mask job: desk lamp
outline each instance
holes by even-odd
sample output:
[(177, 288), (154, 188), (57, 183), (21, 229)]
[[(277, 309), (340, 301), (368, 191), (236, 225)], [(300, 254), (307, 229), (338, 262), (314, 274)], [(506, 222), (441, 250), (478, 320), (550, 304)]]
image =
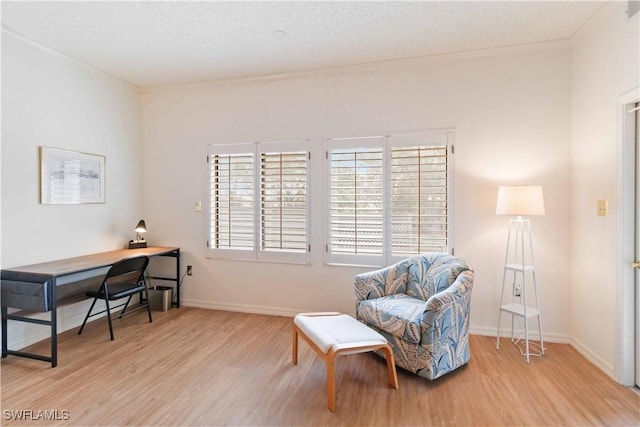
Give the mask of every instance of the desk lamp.
[(141, 233), (146, 233), (147, 230), (145, 222), (142, 218), (136, 226), (134, 230), (136, 233), (136, 240), (129, 241), (129, 249), (143, 248), (147, 248), (147, 243), (141, 235)]

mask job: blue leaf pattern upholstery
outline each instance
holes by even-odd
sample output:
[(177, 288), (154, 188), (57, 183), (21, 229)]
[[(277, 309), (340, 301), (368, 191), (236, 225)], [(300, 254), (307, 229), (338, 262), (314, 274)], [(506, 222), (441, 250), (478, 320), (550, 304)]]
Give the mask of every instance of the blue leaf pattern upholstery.
[(377, 298), (398, 293), (405, 293), (408, 276), (408, 260), (404, 260), (393, 265), (382, 269), (367, 273), (360, 274), (355, 277), (355, 289), (358, 300)]
[(470, 359), (468, 336), (469, 328), (470, 302), (474, 276), (471, 266), (465, 261), (445, 253), (429, 253), (404, 260), (386, 268), (358, 275), (354, 279), (356, 298), (356, 318), (380, 333), (388, 340), (393, 349), (397, 365), (428, 379), (435, 379), (467, 363)]

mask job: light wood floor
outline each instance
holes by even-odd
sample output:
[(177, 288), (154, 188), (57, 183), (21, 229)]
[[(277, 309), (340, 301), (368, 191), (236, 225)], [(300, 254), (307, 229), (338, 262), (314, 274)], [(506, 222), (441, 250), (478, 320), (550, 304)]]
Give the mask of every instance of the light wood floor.
[[(106, 320), (98, 319), (87, 326), (82, 336), (71, 330), (59, 335), (59, 366), (53, 369), (47, 363), (10, 356), (1, 363), (2, 425), (271, 425), (276, 426), (297, 425), (415, 426), (419, 425), (478, 426), (531, 426), (640, 425), (640, 396), (630, 389), (616, 384), (567, 345), (548, 344), (546, 355), (527, 365), (516, 349), (505, 340), (499, 352), (495, 350), (495, 340), (489, 337), (471, 336), (472, 359), (468, 365), (432, 383), (402, 370), (398, 371), (399, 391), (388, 387), (384, 360), (371, 353), (339, 357), (337, 365), (337, 408), (334, 414), (326, 408), (325, 365), (301, 339), (298, 366), (291, 363), (291, 318), (216, 311), (184, 307), (164, 313), (154, 311), (154, 323), (148, 324), (143, 313), (114, 322), (116, 341), (110, 342)], [(67, 412), (69, 419), (56, 421), (19, 421), (6, 419), (10, 410), (57, 411), (60, 418)], [(31, 347), (45, 353), (49, 345), (46, 341)]]

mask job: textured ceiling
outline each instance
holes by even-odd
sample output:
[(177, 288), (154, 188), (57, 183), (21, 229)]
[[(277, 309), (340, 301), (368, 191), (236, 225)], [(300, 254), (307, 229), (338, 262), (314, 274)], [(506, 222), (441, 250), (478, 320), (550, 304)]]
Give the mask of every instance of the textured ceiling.
[(407, 2), (190, 2), (184, 1), (162, 2), (5, 2), (1, 4), (2, 28), (142, 87), (148, 87), (224, 79), (269, 75), (323, 68), (566, 39), (570, 37), (602, 6), (602, 2), (549, 1)]

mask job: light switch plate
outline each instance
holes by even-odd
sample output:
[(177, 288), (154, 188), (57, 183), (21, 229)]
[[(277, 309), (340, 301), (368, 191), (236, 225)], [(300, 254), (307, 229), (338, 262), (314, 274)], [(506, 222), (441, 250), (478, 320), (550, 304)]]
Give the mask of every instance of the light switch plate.
[(202, 202), (198, 201), (197, 203), (196, 201), (194, 208), (195, 212), (201, 212), (202, 210)]
[(600, 216), (606, 217), (608, 214), (608, 201), (606, 200), (598, 200), (597, 203), (597, 215)]

